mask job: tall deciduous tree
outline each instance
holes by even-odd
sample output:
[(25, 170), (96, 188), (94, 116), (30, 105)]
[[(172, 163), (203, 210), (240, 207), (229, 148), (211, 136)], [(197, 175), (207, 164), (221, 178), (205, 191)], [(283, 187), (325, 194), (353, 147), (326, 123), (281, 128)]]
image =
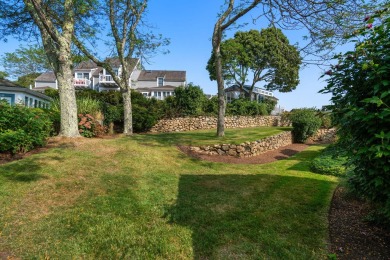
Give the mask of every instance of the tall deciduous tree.
[(22, 46), (21, 46), (13, 52), (7, 52), (1, 57), (1, 61), (3, 65), (7, 72), (13, 77), (21, 77), (30, 74), (34, 73), (38, 73), (46, 71), (51, 70), (51, 68), (46, 55), (45, 50), (41, 47), (37, 45), (34, 45), (27, 48)]
[(110, 35), (113, 41), (106, 43), (111, 46), (114, 45), (114, 51), (115, 55), (118, 59), (122, 69), (120, 75), (116, 75), (111, 64), (108, 59), (103, 60), (98, 58), (90, 48), (78, 40), (78, 36), (74, 37), (74, 41), (77, 46), (84, 54), (98, 65), (104, 67), (112, 76), (115, 83), (119, 86), (122, 93), (124, 108), (124, 133), (127, 135), (133, 135), (131, 93), (131, 82), (130, 77), (135, 66), (137, 66), (138, 59), (132, 58), (137, 55), (147, 55), (147, 53), (153, 52), (159, 47), (168, 43), (167, 40), (161, 38), (161, 36), (157, 36), (151, 33), (142, 33), (140, 29), (143, 25), (143, 16), (147, 6), (148, 0), (106, 0), (104, 10), (104, 15), (108, 18), (110, 25)]
[(283, 29), (306, 29), (308, 32), (308, 44), (300, 50), (313, 54), (317, 54), (321, 51), (332, 48), (336, 44), (343, 40), (346, 33), (353, 31), (359, 21), (357, 13), (366, 13), (368, 9), (373, 8), (375, 2), (385, 2), (383, 1), (370, 1), (369, 5), (364, 5), (364, 1), (348, 0), (296, 0), (292, 1), (274, 0), (226, 0), (222, 7), (222, 11), (215, 23), (212, 38), (212, 50), (215, 56), (215, 74), (218, 87), (218, 93), (219, 107), (217, 129), (217, 136), (224, 136), (224, 117), (225, 111), (224, 88), (223, 66), (221, 50), (221, 45), (224, 32), (246, 14), (257, 7), (257, 13), (253, 15), (257, 18), (264, 18), (268, 20), (270, 24)]
[(60, 1), (40, 0), (12, 0), (10, 1), (0, 1), (0, 31), (3, 37), (10, 35), (15, 35), (24, 40), (29, 36), (39, 35), (47, 56), (49, 62), (56, 76), (58, 82), (61, 107), (61, 126), (60, 135), (68, 137), (79, 137), (75, 91), (72, 80), (72, 63), (71, 46), (75, 28), (94, 13), (93, 7), (97, 5), (97, 1), (91, 0), (64, 0)]
[[(238, 85), (243, 93), (245, 84), (250, 84), (250, 91), (249, 96), (251, 97), (256, 83), (261, 82), (265, 82), (264, 87), (269, 90), (278, 90), (282, 92), (288, 92), (294, 90), (299, 82), (299, 70), (301, 62), (300, 54), (296, 46), (290, 45), (287, 38), (280, 29), (271, 27), (260, 31), (252, 30), (245, 32), (237, 32), (233, 38), (222, 42), (221, 45), (222, 65), (224, 80)], [(211, 79), (215, 81), (215, 56), (213, 52), (207, 66)]]

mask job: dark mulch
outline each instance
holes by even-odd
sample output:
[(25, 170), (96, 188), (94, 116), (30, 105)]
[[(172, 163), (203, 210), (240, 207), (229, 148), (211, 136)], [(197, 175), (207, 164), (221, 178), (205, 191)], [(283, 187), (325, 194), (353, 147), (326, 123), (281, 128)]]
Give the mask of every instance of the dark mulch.
[(380, 226), (371, 224), (364, 220), (368, 213), (370, 213), (371, 209), (370, 205), (348, 194), (344, 187), (338, 187), (335, 191), (333, 197), (329, 217), (329, 225), (331, 252), (337, 255), (337, 259), (390, 259), (390, 230), (387, 230)]

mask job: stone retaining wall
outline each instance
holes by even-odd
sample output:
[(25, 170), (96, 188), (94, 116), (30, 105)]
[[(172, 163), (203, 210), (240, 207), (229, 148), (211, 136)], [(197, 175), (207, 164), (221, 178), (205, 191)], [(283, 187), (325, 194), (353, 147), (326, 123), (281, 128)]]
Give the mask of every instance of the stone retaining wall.
[[(238, 145), (230, 144), (222, 144), (203, 146), (198, 147), (194, 146), (190, 146), (190, 150), (200, 154), (209, 155), (236, 156), (234, 157), (249, 157), (258, 155), (267, 151), (278, 149), (278, 148), (289, 145), (293, 143), (293, 139), (291, 131), (288, 131), (275, 135), (256, 141), (250, 142), (246, 142)], [(327, 143), (334, 142), (336, 137), (336, 129), (319, 129), (315, 135), (308, 140), (308, 142), (322, 142)]]
[(220, 155), (240, 157), (248, 157), (255, 156), (267, 151), (276, 149), (287, 145), (292, 144), (292, 135), (290, 131), (287, 131), (282, 133), (272, 136), (256, 141), (250, 142), (246, 142), (238, 145), (228, 144), (215, 145), (196, 147), (190, 147), (190, 150), (200, 154), (213, 155)]
[(332, 143), (336, 141), (336, 134), (337, 132), (335, 128), (332, 128), (328, 129), (319, 129), (316, 134), (308, 139), (307, 143), (313, 142), (328, 143)]
[[(186, 117), (170, 119), (163, 119), (158, 122), (155, 126), (153, 126), (150, 132), (178, 132), (194, 130), (207, 129), (212, 129), (216, 128), (217, 124), (217, 118), (209, 116), (201, 116), (197, 117)], [(287, 126), (289, 122), (282, 122), (281, 117), (279, 116), (225, 116), (225, 128), (242, 128), (262, 126)]]

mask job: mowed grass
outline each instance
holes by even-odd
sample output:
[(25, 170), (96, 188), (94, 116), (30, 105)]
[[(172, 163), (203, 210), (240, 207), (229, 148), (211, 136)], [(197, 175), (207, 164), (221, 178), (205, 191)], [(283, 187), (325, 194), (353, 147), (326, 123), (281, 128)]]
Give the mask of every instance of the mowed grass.
[(312, 174), (309, 170), (309, 163), (323, 147), (313, 146), (289, 159), (262, 165), (245, 165), (214, 163), (189, 158), (174, 147), (156, 139), (153, 134), (107, 140), (86, 140), (73, 146), (52, 149), (25, 159), (0, 166), (0, 255), (13, 256), (23, 259), (80, 259), (206, 259), (319, 259), (327, 256), (327, 214), (332, 193), (338, 181), (335, 177)]
[(145, 143), (146, 142), (150, 142), (159, 143), (165, 145), (203, 145), (226, 144), (240, 144), (249, 141), (255, 141), (274, 135), (281, 133), (285, 131), (290, 131), (293, 129), (290, 127), (254, 127), (250, 128), (241, 128), (231, 129), (229, 128), (225, 129), (225, 136), (216, 138), (216, 130), (214, 129), (192, 131), (182, 132), (168, 133), (148, 134), (148, 138), (144, 139), (143, 135), (138, 135), (134, 137), (135, 139)]

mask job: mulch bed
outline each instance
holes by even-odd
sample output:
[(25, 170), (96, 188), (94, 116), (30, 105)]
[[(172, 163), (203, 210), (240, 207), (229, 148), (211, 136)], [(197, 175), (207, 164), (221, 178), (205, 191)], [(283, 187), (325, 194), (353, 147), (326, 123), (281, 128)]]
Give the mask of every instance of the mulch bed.
[(364, 220), (365, 216), (372, 210), (369, 204), (354, 197), (347, 193), (346, 189), (342, 187), (338, 187), (335, 191), (333, 197), (329, 216), (330, 248), (331, 252), (337, 255), (337, 259), (390, 259), (390, 230), (387, 230), (381, 226), (373, 225)]
[[(372, 225), (364, 221), (364, 217), (371, 211), (369, 204), (347, 195), (344, 187), (338, 187), (334, 193), (329, 213), (329, 223), (330, 243), (329, 248), (331, 252), (337, 255), (337, 259), (379, 259), (390, 260), (390, 231), (378, 226)], [(178, 147), (181, 151), (194, 158), (215, 162), (239, 164), (260, 164), (269, 163), (278, 160), (285, 159), (307, 148), (308, 144), (292, 144), (273, 151), (270, 151), (257, 156), (242, 158), (237, 158), (230, 156), (220, 156), (200, 155), (189, 150), (189, 147), (183, 146)], [(11, 156), (7, 154), (0, 154), (0, 164), (7, 163), (16, 160), (24, 158), (32, 154), (38, 153), (53, 147), (65, 145), (70, 140), (57, 139), (53, 139), (46, 148), (39, 148), (22, 155)], [(6, 257), (0, 253), (0, 260)], [(80, 139), (75, 142), (80, 142)]]

